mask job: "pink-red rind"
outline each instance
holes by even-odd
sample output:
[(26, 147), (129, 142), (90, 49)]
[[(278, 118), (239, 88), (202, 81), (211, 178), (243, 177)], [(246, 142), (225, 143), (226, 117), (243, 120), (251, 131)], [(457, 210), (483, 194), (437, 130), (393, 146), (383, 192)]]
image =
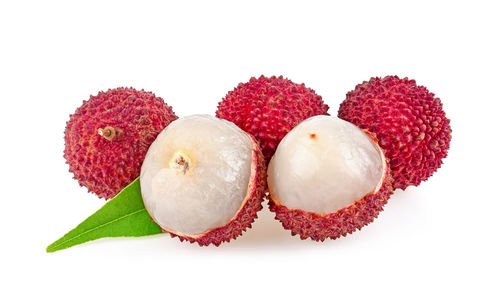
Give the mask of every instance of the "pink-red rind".
[(427, 180), (441, 165), (443, 160), (447, 155), (451, 139), (451, 132), (450, 121), (443, 110), (441, 100), (422, 86), (418, 86), (414, 80), (392, 76), (381, 78), (375, 77), (356, 86), (354, 90), (347, 93), (346, 98), (339, 107), (338, 117), (350, 122), (373, 133), (379, 141), (380, 146), (384, 149), (390, 163), (391, 173), (394, 179), (394, 188), (404, 189), (410, 185), (417, 186), (423, 181)]
[[(101, 198), (110, 199), (139, 176), (142, 163), (149, 147), (161, 130), (177, 117), (169, 106), (160, 97), (156, 97), (153, 93), (131, 88), (119, 88), (101, 92), (87, 100), (71, 115), (65, 129), (65, 142), (64, 157), (75, 179), (83, 186)], [(121, 130), (121, 134), (116, 136), (110, 141), (98, 134), (98, 130), (108, 126)]]
[(257, 212), (263, 208), (262, 204), (267, 186), (266, 177), (266, 169), (265, 160), (258, 144), (254, 138), (249, 135), (252, 138), (254, 146), (252, 153), (253, 157), (253, 168), (255, 172), (249, 183), (251, 191), (248, 195), (249, 197), (243, 201), (244, 203), (234, 218), (229, 221), (226, 225), (210, 230), (200, 235), (189, 236), (189, 235), (170, 233), (172, 237), (177, 237), (182, 241), (188, 241), (192, 243), (197, 243), (201, 246), (207, 246), (211, 244), (218, 246), (224, 242), (228, 242), (232, 239), (235, 239), (243, 233), (247, 228), (251, 228), (251, 225), (257, 217)]
[(270, 160), (282, 138), (301, 121), (316, 115), (327, 115), (328, 107), (317, 93), (303, 84), (297, 84), (281, 76), (275, 76), (269, 77), (261, 76), (257, 78), (252, 77), (248, 82), (240, 84), (226, 95), (218, 105), (216, 116), (233, 122), (240, 128), (254, 136), (259, 143), (267, 162)]

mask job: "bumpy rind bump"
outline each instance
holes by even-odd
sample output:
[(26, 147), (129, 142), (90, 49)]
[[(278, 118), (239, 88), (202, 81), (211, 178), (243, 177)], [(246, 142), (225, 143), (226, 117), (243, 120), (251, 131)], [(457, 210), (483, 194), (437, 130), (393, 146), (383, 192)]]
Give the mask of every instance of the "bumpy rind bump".
[[(149, 147), (161, 130), (177, 117), (169, 106), (159, 97), (150, 92), (140, 91), (130, 88), (118, 88), (99, 93), (83, 103), (70, 118), (66, 125), (65, 134), (65, 145), (64, 156), (71, 172), (80, 185), (102, 198), (110, 199), (139, 176), (142, 163)], [(118, 130), (120, 134), (108, 139), (99, 134), (99, 129), (110, 127)]]
[(447, 155), (451, 139), (451, 132), (450, 121), (446, 116), (439, 98), (422, 86), (417, 86), (416, 82), (407, 78), (400, 79), (396, 76), (388, 76), (383, 78), (372, 78), (367, 82), (357, 85), (353, 91), (347, 93), (346, 98), (339, 108), (338, 117), (343, 119), (371, 132), (375, 135), (389, 160), (395, 188), (404, 189), (411, 185), (418, 186), (422, 181), (426, 181), (441, 165), (443, 160)]
[(224, 226), (212, 229), (200, 235), (192, 236), (170, 233), (172, 237), (177, 237), (182, 241), (188, 241), (192, 243), (197, 243), (201, 246), (207, 246), (211, 244), (218, 246), (224, 242), (228, 242), (232, 239), (235, 239), (243, 233), (247, 228), (251, 228), (251, 225), (257, 217), (257, 212), (263, 208), (262, 204), (267, 187), (265, 159), (257, 142), (251, 135), (249, 135), (252, 139), (254, 147), (252, 151), (253, 160), (252, 167), (255, 171), (254, 175), (249, 182), (252, 190), (245, 202), (234, 218), (232, 219)]
[(314, 90), (308, 88), (303, 84), (297, 84), (283, 77), (269, 77), (261, 76), (257, 79), (253, 77), (246, 83), (241, 83), (233, 90), (229, 92), (218, 105), (216, 116), (233, 122), (240, 128), (254, 136), (261, 146), (266, 162), (270, 160), (282, 138), (301, 121), (316, 115), (326, 115), (329, 108), (322, 100), (321, 96), (317, 95)]
[(377, 192), (371, 193), (350, 205), (335, 212), (327, 214), (318, 214), (298, 209), (290, 209), (272, 199), (271, 194), (268, 205), (271, 211), (275, 213), (275, 219), (279, 220), (284, 228), (291, 231), (291, 235), (299, 235), (302, 240), (309, 238), (316, 241), (323, 241), (328, 238), (335, 239), (350, 234), (368, 224), (372, 222), (379, 214), (393, 192), (392, 179), (389, 168), (386, 168), (382, 184)]

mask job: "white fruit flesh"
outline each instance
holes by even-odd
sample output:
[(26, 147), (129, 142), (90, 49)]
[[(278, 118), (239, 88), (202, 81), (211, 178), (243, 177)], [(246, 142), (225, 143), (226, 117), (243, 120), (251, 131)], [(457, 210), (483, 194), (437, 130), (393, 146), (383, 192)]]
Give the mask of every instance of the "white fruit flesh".
[(140, 180), (142, 194), (145, 206), (150, 215), (162, 228), (177, 234), (197, 235), (226, 224), (236, 215), (247, 195), (252, 165), (253, 141), (246, 133), (230, 122), (206, 115), (194, 115), (176, 120), (160, 133), (149, 149), (142, 166)]
[(275, 154), (270, 162), (268, 170), (268, 181), (269, 189), (273, 199), (290, 209), (299, 209), (320, 214), (332, 213), (349, 205), (375, 190), (381, 183), (385, 166), (383, 155), (379, 148), (368, 135), (354, 125), (338, 118), (330, 116), (316, 116), (305, 120), (288, 133), (280, 143)]

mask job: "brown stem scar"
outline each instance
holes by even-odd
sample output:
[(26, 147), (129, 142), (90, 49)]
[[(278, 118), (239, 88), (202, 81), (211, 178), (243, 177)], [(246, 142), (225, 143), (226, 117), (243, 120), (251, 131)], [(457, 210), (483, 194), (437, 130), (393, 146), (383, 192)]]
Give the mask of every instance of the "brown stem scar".
[(193, 166), (193, 161), (186, 152), (185, 152), (181, 150), (175, 152), (172, 157), (169, 164), (169, 168), (171, 168), (176, 171), (176, 173), (185, 175), (189, 173), (190, 173), (191, 170)]
[(112, 141), (114, 137), (119, 136), (123, 133), (123, 131), (119, 129), (116, 129), (110, 126), (106, 126), (104, 129), (100, 128), (98, 130), (98, 134), (100, 135), (109, 141)]

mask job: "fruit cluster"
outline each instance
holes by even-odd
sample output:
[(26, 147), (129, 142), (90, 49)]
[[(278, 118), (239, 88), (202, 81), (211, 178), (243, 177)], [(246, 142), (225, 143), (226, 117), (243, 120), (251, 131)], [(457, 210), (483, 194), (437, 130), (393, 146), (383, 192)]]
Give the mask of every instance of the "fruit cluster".
[(337, 118), (328, 114), (328, 107), (314, 90), (281, 77), (261, 77), (240, 84), (226, 95), (219, 104), (215, 116), (195, 115), (178, 119), (171, 107), (153, 93), (127, 88), (112, 89), (91, 97), (71, 115), (66, 127), (64, 156), (75, 178), (83, 186), (100, 197), (110, 199), (139, 176), (143, 202), (152, 220), (173, 236), (203, 245), (220, 244), (241, 235), (255, 220), (264, 200), (268, 200), (270, 209), (285, 228), (304, 239), (309, 238), (317, 241), (344, 236), (372, 222), (383, 209), (394, 189), (418, 185), (429, 178), (441, 165), (448, 152), (451, 138), (450, 122), (445, 116), (440, 99), (413, 80), (391, 76), (371, 79), (356, 86), (341, 104)]

